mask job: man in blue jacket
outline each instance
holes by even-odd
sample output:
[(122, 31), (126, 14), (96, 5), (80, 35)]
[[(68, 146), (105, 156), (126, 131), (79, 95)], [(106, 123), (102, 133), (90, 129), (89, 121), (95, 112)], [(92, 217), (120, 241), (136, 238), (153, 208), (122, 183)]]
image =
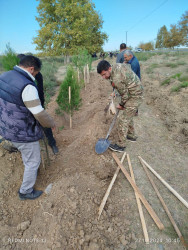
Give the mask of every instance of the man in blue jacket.
[[(139, 78), (141, 81), (140, 66), (140, 65), (137, 58), (136, 58), (131, 50), (126, 50), (124, 53), (124, 62), (131, 65), (131, 68), (132, 70)], [(137, 116), (138, 114), (138, 108), (135, 115)], [(143, 87), (142, 88), (143, 90)]]
[(139, 78), (140, 79), (141, 79), (140, 70), (140, 66), (137, 58), (136, 58), (131, 50), (126, 50), (124, 53), (124, 62), (130, 64), (131, 66), (131, 68), (134, 72)]
[(35, 77), (40, 71), (42, 64), (38, 57), (30, 56), (25, 56), (20, 61), (19, 65), (14, 67), (13, 70), (4, 73), (0, 75), (0, 135), (5, 139), (9, 141), (21, 152), (22, 158), (25, 168), (24, 170), (23, 181), (18, 193), (21, 200), (32, 199), (38, 198), (43, 192), (39, 190), (35, 190), (34, 187), (36, 181), (38, 168), (41, 161), (39, 140), (43, 137), (43, 133), (42, 126), (55, 129), (55, 125), (54, 121), (44, 109), (41, 104), (38, 93), (37, 87), (35, 83)]

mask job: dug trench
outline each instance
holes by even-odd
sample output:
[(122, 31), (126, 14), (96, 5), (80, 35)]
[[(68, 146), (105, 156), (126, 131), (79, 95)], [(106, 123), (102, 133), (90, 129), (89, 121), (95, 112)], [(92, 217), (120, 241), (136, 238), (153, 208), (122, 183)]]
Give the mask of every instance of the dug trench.
[[(184, 199), (188, 200), (186, 178), (188, 161), (187, 146), (184, 139), (177, 143), (175, 134), (166, 126), (163, 112), (157, 108), (153, 98), (154, 94), (158, 87), (157, 82), (153, 85), (152, 94), (148, 76), (143, 73), (143, 83), (145, 91), (145, 98), (139, 109), (139, 115), (135, 117), (135, 127), (138, 138), (136, 142), (127, 142), (126, 152), (129, 154), (135, 175), (136, 183), (164, 225), (164, 230), (160, 231), (144, 207), (143, 209), (150, 241), (147, 246), (145, 243), (134, 192), (121, 170), (115, 182), (101, 216), (98, 221), (98, 209), (109, 184), (118, 166), (112, 156), (112, 151), (108, 150), (102, 155), (95, 154), (95, 145), (99, 138), (105, 138), (113, 118), (109, 113), (105, 113), (104, 110), (109, 101), (108, 97), (113, 90), (107, 80), (103, 80), (96, 72), (97, 60), (93, 65), (93, 70), (90, 74), (90, 82), (81, 91), (82, 104), (78, 111), (74, 112), (72, 119), (73, 125), (72, 129), (69, 128), (69, 116), (65, 114), (61, 116), (56, 114), (57, 105), (56, 101), (58, 90), (48, 106), (48, 111), (55, 119), (58, 130), (54, 133), (59, 149), (59, 154), (54, 156), (49, 148), (51, 163), (44, 169), (41, 164), (35, 188), (44, 190), (52, 182), (52, 188), (49, 194), (44, 194), (38, 199), (31, 201), (20, 201), (17, 194), (22, 178), (24, 167), (19, 153), (9, 153), (0, 147), (1, 162), (0, 167), (0, 189), (1, 193), (0, 214), (0, 249), (7, 249), (82, 249), (86, 250), (103, 249), (168, 249), (184, 249), (156, 195), (138, 159), (138, 154), (155, 169)], [(153, 177), (156, 184), (184, 237), (188, 238), (187, 222), (188, 217), (187, 209), (157, 178)], [(119, 144), (121, 143), (117, 130), (117, 123), (110, 136), (110, 140)], [(127, 161), (125, 158), (124, 165), (128, 171)], [(117, 153), (118, 158), (122, 158), (122, 153)], [(142, 63), (142, 71), (147, 66)]]

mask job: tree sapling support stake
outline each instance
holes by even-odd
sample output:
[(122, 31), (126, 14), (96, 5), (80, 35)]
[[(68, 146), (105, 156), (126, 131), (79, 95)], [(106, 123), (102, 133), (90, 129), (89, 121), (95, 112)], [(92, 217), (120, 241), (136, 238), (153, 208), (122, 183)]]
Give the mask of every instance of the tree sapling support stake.
[(127, 171), (123, 166), (119, 159), (115, 153), (112, 153), (112, 155), (114, 159), (118, 165), (121, 169), (124, 174), (131, 185), (136, 192), (138, 193), (139, 197), (144, 205), (148, 212), (151, 216), (154, 221), (160, 230), (163, 230), (164, 228), (164, 226), (156, 214), (153, 209), (147, 201), (143, 194), (142, 194), (140, 190), (136, 185), (134, 181), (132, 179)]
[(140, 161), (150, 181), (159, 199), (162, 204), (162, 205), (170, 220), (177, 234), (185, 247), (187, 247), (187, 245), (180, 231), (171, 214), (163, 199), (156, 186), (148, 170), (142, 160), (139, 158)]
[[(102, 213), (103, 209), (105, 205), (109, 195), (110, 195), (110, 192), (115, 181), (118, 175), (120, 169), (119, 165), (118, 168), (116, 170), (116, 172), (115, 172), (113, 177), (104, 196), (100, 206), (99, 209), (98, 216), (98, 220), (99, 220)], [(121, 162), (122, 164), (124, 160), (126, 155), (126, 153), (125, 151), (122, 157)]]
[(87, 84), (89, 84), (90, 76), (89, 71), (89, 67), (87, 63)]
[[(135, 195), (138, 208), (141, 222), (144, 235), (146, 245), (147, 244), (149, 244), (149, 238), (148, 234), (145, 220), (142, 207), (141, 202), (138, 195), (136, 191), (135, 190)], [(127, 158), (129, 169), (130, 169), (131, 177), (133, 180), (135, 184), (136, 184), (133, 170), (130, 159), (129, 154), (127, 154)]]
[(139, 161), (142, 161), (147, 168), (149, 168), (152, 173), (166, 186), (179, 200), (188, 208), (188, 202), (185, 200), (172, 188), (160, 175), (148, 164), (139, 156), (137, 157), (141, 160)]
[[(69, 103), (71, 106), (71, 87), (69, 85)], [(70, 110), (70, 128), (72, 128), (72, 122), (71, 109)]]

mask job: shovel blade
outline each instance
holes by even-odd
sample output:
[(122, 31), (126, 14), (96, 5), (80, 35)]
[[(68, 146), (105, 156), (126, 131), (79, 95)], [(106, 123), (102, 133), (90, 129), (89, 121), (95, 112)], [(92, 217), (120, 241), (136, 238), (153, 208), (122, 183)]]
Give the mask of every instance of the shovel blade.
[(99, 139), (95, 146), (95, 151), (97, 154), (101, 154), (105, 152), (108, 148), (110, 144), (110, 141), (106, 139)]

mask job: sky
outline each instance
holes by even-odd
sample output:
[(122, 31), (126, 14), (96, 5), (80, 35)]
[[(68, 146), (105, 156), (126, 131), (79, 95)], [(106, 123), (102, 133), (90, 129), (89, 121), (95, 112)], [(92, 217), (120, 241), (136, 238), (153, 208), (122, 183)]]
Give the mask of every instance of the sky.
[[(119, 46), (123, 42), (134, 48), (138, 46), (140, 42), (145, 42), (155, 41), (159, 29), (164, 25), (169, 29), (171, 24), (177, 24), (181, 17), (188, 8), (188, 0), (110, 0), (91, 0), (95, 5), (95, 10), (102, 16), (103, 24), (102, 31), (108, 34), (108, 40), (103, 47), (104, 51), (110, 51), (119, 50)], [(17, 53), (24, 53), (28, 52), (35, 53), (40, 52), (35, 50), (36, 45), (31, 42), (33, 42), (33, 38), (37, 36), (37, 31), (41, 29), (34, 17), (38, 16), (37, 7), (40, 1), (34, 0), (0, 0), (0, 54), (5, 53), (7, 43)]]

